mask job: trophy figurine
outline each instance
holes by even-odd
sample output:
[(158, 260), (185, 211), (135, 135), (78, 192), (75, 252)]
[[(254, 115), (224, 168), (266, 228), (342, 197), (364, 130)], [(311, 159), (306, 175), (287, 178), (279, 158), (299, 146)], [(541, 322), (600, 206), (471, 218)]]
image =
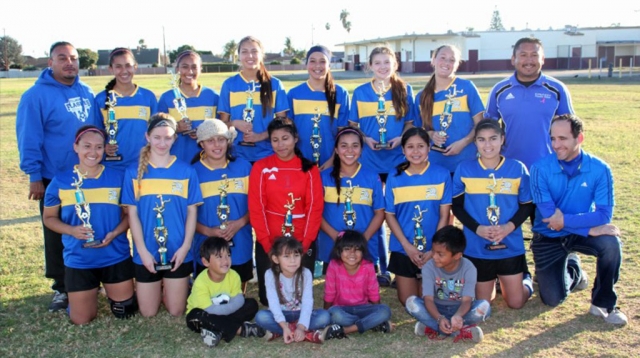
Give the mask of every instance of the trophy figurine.
[[(453, 83), (452, 88), (445, 96), (447, 99), (444, 105), (443, 113), (439, 117), (440, 127), (440, 131), (438, 131), (438, 135), (442, 137), (446, 137), (448, 129), (450, 128), (453, 117), (452, 111), (453, 107), (454, 99), (458, 93), (462, 93), (464, 91), (456, 91), (457, 85)], [(440, 146), (432, 145), (431, 149), (439, 152), (443, 152), (447, 149), (444, 143)]]
[(287, 210), (284, 222), (282, 226), (282, 235), (289, 237), (294, 233), (294, 227), (292, 222), (293, 218), (292, 210), (295, 208), (295, 202), (301, 200), (301, 198), (294, 198), (293, 192), (292, 194), (291, 192), (288, 194), (291, 200), (290, 202), (288, 201), (284, 206)]
[[(243, 111), (243, 120), (251, 125), (253, 123), (255, 111), (253, 107), (253, 101), (254, 103), (253, 95), (256, 89), (256, 83), (252, 80), (249, 85), (249, 88), (245, 91), (247, 95), (245, 107)], [(240, 141), (239, 145), (245, 146), (249, 146), (254, 147), (256, 144), (252, 142)]]
[[(221, 230), (226, 230), (229, 216), (230, 212), (230, 208), (228, 204), (227, 193), (229, 186), (229, 181), (227, 178), (227, 174), (223, 174), (221, 178), (222, 178), (222, 182), (218, 188), (220, 195), (220, 203), (217, 207), (217, 215), (220, 222), (220, 226), (219, 226)], [(233, 242), (230, 240), (230, 246), (233, 246)]]
[(413, 244), (419, 251), (423, 251), (426, 247), (426, 238), (424, 235), (423, 229), (421, 225), (423, 218), (423, 213), (427, 212), (429, 209), (421, 210), (419, 205), (414, 205), (417, 212), (412, 219), (416, 223), (414, 227), (414, 235)]
[(347, 188), (345, 188), (345, 208), (343, 214), (343, 219), (348, 229), (354, 229), (356, 221), (356, 213), (353, 208), (352, 202), (352, 198), (354, 190), (351, 180), (347, 180), (346, 183), (350, 186)]
[[(180, 121), (185, 122), (190, 128), (191, 122), (189, 118), (188, 119), (186, 99), (181, 95), (178, 85), (178, 75), (171, 72), (169, 72), (172, 76), (171, 80), (171, 84), (174, 96), (173, 104), (176, 110), (177, 110), (181, 117)], [(181, 133), (184, 135), (190, 135), (195, 133), (197, 129), (190, 129)]]
[(157, 197), (160, 199), (160, 206), (157, 202), (152, 210), (156, 212), (156, 225), (154, 229), (154, 235), (155, 239), (159, 246), (158, 251), (160, 258), (160, 263), (154, 266), (155, 270), (158, 271), (169, 270), (173, 268), (174, 263), (167, 261), (167, 250), (166, 246), (168, 238), (168, 231), (164, 224), (163, 212), (164, 212), (166, 203), (170, 202), (170, 199), (165, 201), (160, 193)]
[[(75, 207), (76, 214), (83, 224), (83, 227), (87, 228), (92, 229), (92, 225), (90, 223), (91, 212), (90, 207), (85, 198), (84, 193), (81, 188), (84, 179), (87, 175), (81, 173), (78, 167), (74, 167), (73, 174), (77, 174), (78, 179), (74, 178), (74, 182), (70, 185), (76, 188), (75, 193), (76, 204), (74, 205)], [(87, 240), (81, 245), (85, 248), (89, 248), (102, 244), (102, 240), (96, 240), (92, 231), (88, 236)]]
[[(107, 101), (108, 105), (107, 118), (105, 121), (105, 128), (107, 129), (108, 139), (108, 144), (113, 145), (118, 145), (116, 137), (118, 130), (118, 121), (116, 120), (116, 116), (115, 107), (117, 103), (116, 92), (112, 90), (107, 93)], [(106, 154), (105, 161), (122, 161), (122, 156), (117, 153), (112, 156)]]
[[(496, 202), (496, 197), (495, 192), (497, 185), (497, 181), (493, 172), (489, 176), (491, 180), (490, 185), (486, 187), (489, 191), (489, 205), (486, 210), (488, 220), (492, 226), (498, 226), (500, 217), (500, 209)], [(492, 242), (491, 244), (487, 244), (485, 247), (490, 250), (495, 250), (506, 249), (507, 245), (501, 242), (500, 243)]]
[(312, 122), (313, 122), (312, 133), (310, 137), (310, 143), (312, 147), (313, 151), (313, 161), (318, 165), (320, 158), (320, 149), (322, 141), (322, 136), (321, 138), (319, 123), (320, 125), (321, 117), (322, 116), (319, 112), (319, 110), (316, 106), (315, 110), (316, 114), (311, 118)]
[(379, 142), (373, 146), (377, 149), (387, 149), (391, 147), (390, 143), (387, 142), (387, 138), (386, 136), (387, 132), (386, 127), (388, 116), (388, 112), (386, 108), (386, 104), (384, 96), (386, 92), (384, 81), (380, 81), (380, 85), (378, 93), (378, 105), (376, 117), (377, 122), (379, 126), (379, 134), (380, 138)]

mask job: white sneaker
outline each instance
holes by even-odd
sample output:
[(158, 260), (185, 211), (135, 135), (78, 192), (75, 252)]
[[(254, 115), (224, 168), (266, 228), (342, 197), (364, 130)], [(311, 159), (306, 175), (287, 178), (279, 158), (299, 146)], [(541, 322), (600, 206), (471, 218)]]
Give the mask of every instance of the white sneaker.
[(625, 314), (620, 311), (616, 306), (611, 312), (607, 312), (607, 309), (602, 308), (596, 306), (592, 304), (590, 308), (589, 313), (595, 316), (604, 318), (605, 322), (616, 325), (625, 325), (628, 323), (628, 319)]
[(573, 252), (568, 255), (567, 261), (568, 260), (572, 260), (576, 262), (581, 271), (581, 276), (580, 280), (576, 285), (573, 290), (583, 290), (587, 288), (589, 284), (587, 272), (581, 268), (581, 260), (579, 256), (575, 253)]

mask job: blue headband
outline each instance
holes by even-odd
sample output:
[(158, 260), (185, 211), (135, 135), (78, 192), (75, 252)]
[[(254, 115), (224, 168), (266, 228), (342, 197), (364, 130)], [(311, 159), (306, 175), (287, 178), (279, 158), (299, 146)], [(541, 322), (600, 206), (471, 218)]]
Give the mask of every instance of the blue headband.
[(311, 54), (316, 52), (320, 52), (324, 55), (330, 60), (331, 60), (331, 54), (330, 50), (326, 47), (321, 45), (317, 45), (312, 47), (308, 50), (306, 57), (306, 62), (308, 63), (309, 58)]

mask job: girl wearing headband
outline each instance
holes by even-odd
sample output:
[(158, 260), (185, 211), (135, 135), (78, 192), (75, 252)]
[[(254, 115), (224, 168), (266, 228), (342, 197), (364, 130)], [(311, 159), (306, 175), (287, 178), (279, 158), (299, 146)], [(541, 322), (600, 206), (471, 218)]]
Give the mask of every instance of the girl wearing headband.
[[(95, 126), (82, 126), (76, 133), (73, 149), (78, 155), (79, 163), (71, 170), (64, 171), (55, 176), (45, 192), (44, 225), (61, 234), (64, 247), (65, 283), (68, 292), (70, 320), (75, 324), (85, 324), (97, 317), (98, 305), (98, 288), (103, 284), (114, 315), (119, 318), (128, 318), (137, 311), (137, 303), (134, 295), (133, 274), (133, 266), (130, 254), (130, 247), (126, 232), (129, 226), (126, 208), (120, 206), (120, 194), (123, 177), (122, 172), (100, 165), (104, 152), (106, 136), (104, 131)], [(102, 243), (91, 247), (83, 248), (90, 238)], [(81, 220), (79, 213), (84, 216)]]
[(196, 52), (188, 50), (180, 53), (176, 59), (175, 68), (179, 76), (178, 89), (186, 104), (188, 121), (182, 120), (182, 116), (176, 108), (174, 103), (175, 95), (172, 88), (161, 95), (158, 105), (158, 111), (170, 114), (173, 118), (178, 119), (177, 126), (177, 139), (170, 152), (184, 162), (190, 162), (194, 155), (200, 152), (200, 148), (197, 143), (195, 131), (205, 118), (216, 118), (219, 96), (213, 89), (202, 85), (197, 81), (202, 70), (202, 61), (200, 55)]
[[(328, 48), (320, 45), (315, 45), (307, 53), (306, 61), (309, 77), (307, 81), (291, 89), (287, 95), (290, 109), (289, 117), (293, 119), (299, 132), (301, 140), (297, 144), (304, 157), (317, 163), (321, 171), (331, 166), (333, 162), (335, 137), (339, 128), (348, 126), (349, 102), (349, 94), (342, 86), (335, 84), (330, 68), (331, 58), (331, 53)], [(318, 149), (314, 150), (314, 144), (311, 140), (314, 130), (314, 118), (319, 117), (319, 132), (321, 141)]]
[[(138, 66), (133, 53), (128, 48), (116, 48), (109, 55), (109, 70), (115, 77), (107, 83), (104, 90), (97, 95), (95, 101), (96, 107), (101, 109), (98, 113), (98, 122), (109, 132), (111, 126), (107, 123), (108, 117), (109, 103), (115, 101), (115, 118), (117, 122), (116, 140), (117, 144), (109, 144), (109, 137), (105, 147), (106, 159), (102, 164), (123, 171), (130, 165), (138, 162), (140, 150), (146, 143), (144, 136), (150, 116), (157, 112), (157, 102), (155, 94), (149, 90), (141, 87), (134, 83), (133, 79)], [(109, 157), (119, 156), (122, 160), (109, 160)]]
[[(125, 172), (122, 200), (122, 204), (129, 207), (129, 219), (134, 245), (133, 257), (136, 281), (136, 292), (140, 307), (141, 314), (146, 317), (156, 315), (162, 302), (172, 316), (184, 315), (188, 290), (189, 276), (193, 270), (191, 247), (197, 219), (197, 206), (202, 204), (202, 197), (197, 176), (194, 169), (187, 163), (180, 160), (169, 153), (176, 139), (176, 122), (172, 117), (164, 113), (157, 113), (151, 117), (145, 137), (148, 143), (141, 151), (139, 164), (130, 166)], [(155, 265), (162, 264), (158, 239), (165, 236), (166, 260), (172, 269), (157, 271)]]

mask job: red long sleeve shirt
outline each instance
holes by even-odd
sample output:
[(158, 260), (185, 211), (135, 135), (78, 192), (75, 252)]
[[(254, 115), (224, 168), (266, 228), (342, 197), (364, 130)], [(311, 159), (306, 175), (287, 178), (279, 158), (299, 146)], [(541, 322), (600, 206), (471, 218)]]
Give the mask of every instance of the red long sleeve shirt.
[(291, 199), (288, 193), (293, 193), (294, 198), (302, 199), (295, 202), (295, 207), (292, 211), (294, 231), (293, 236), (302, 242), (304, 253), (308, 250), (313, 241), (317, 238), (322, 218), (323, 204), (323, 189), (318, 168), (314, 166), (308, 172), (303, 172), (300, 158), (296, 156), (288, 161), (283, 161), (275, 154), (256, 162), (251, 171), (249, 181), (249, 212), (251, 225), (255, 231), (257, 240), (268, 254), (276, 238), (282, 236), (282, 228), (287, 210), (285, 206)]

